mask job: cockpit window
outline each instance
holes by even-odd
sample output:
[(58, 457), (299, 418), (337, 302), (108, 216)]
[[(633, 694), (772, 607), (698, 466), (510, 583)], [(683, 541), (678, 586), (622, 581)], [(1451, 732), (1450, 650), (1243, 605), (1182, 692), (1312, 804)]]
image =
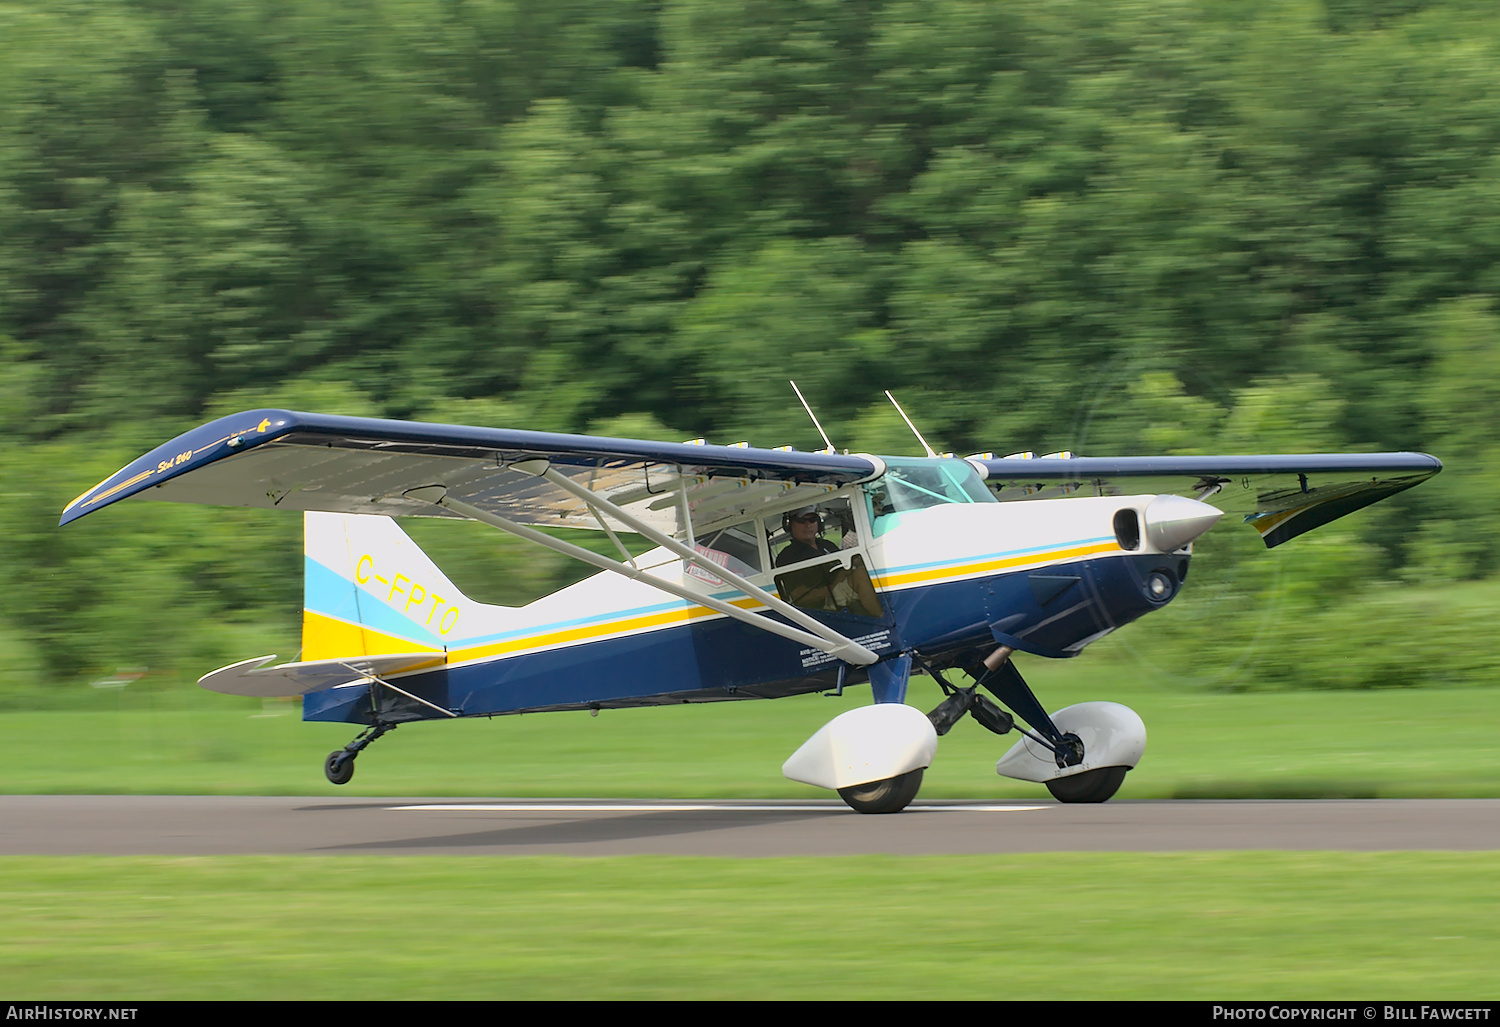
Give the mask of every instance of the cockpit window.
[(871, 494), (884, 493), (885, 512), (897, 512), (950, 503), (990, 503), (998, 502), (985, 486), (972, 465), (960, 460), (899, 461), (886, 458), (888, 472), (875, 482)]
[[(857, 546), (859, 542), (849, 498), (841, 496), (786, 512), (779, 518), (779, 527), (771, 518), (769, 544), (774, 566), (779, 567)], [(795, 522), (801, 522), (800, 531)]]
[(870, 512), (876, 535), (880, 534), (894, 524), (893, 516), (906, 512), (947, 504), (992, 503), (998, 502), (984, 484), (977, 471), (967, 461), (948, 459), (903, 460), (886, 458), (887, 473), (866, 488), (871, 504)]
[[(696, 551), (712, 562), (743, 577), (748, 577), (761, 572), (762, 566), (754, 522), (745, 522), (697, 536), (694, 540)], [(684, 561), (686, 573), (715, 585), (723, 585), (724, 581), (706, 567)]]

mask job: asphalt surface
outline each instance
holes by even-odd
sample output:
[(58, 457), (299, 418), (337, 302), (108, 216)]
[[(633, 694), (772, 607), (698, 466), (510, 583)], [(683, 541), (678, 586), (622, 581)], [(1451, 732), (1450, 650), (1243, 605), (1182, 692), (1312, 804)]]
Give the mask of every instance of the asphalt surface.
[(1064, 851), (1317, 850), (1500, 850), (1500, 800), (1124, 801), (1084, 805), (920, 801), (898, 816), (857, 815), (837, 801), (729, 801), (553, 800), (179, 796), (30, 796), (0, 796), (0, 854), (365, 854), (574, 855), (667, 854), (748, 857), (868, 854), (965, 854)]

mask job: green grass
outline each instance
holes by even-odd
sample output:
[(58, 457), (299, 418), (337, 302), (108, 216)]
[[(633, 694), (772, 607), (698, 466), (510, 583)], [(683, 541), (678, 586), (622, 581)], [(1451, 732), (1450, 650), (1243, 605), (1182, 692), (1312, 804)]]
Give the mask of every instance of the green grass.
[(724, 859), (648, 857), (606, 859), (297, 857), (0, 859), (0, 991), (10, 999), (719, 999), (796, 998), (1255, 999), (1493, 999), (1500, 956), (1500, 882), (1490, 853), (1196, 853), (1192, 854), (1057, 854), (991, 857)]
[[(184, 793), (679, 797), (794, 797), (826, 794), (782, 778), (781, 762), (825, 721), (845, 709), (869, 702), (868, 688), (839, 698), (812, 696), (790, 699), (583, 713), (561, 713), (404, 725), (361, 756), (355, 781), (339, 790), (323, 781), (321, 759), (354, 737), (354, 726), (303, 723), (293, 703), (258, 704), (211, 695), (120, 693), (114, 711), (0, 713), (0, 787), (11, 793)], [(1149, 739), (1144, 762), (1128, 777), (1120, 797), (1483, 797), (1500, 795), (1500, 748), (1493, 744), (1500, 689), (1445, 688), (1221, 694), (1156, 684), (1151, 674), (1119, 664), (1033, 663), (1025, 669), (1050, 708), (1091, 699), (1113, 699), (1134, 707), (1146, 721)], [(1042, 787), (997, 777), (992, 765), (1017, 737), (996, 738), (966, 718), (944, 739), (921, 792), (924, 797), (1045, 797)], [(915, 680), (911, 701), (925, 710), (941, 698), (929, 679)]]
[[(694, 998), (1493, 999), (1500, 935), (1491, 915), (1500, 898), (1492, 853), (1404, 853), (1153, 853), (735, 860), (678, 858), (132, 857), (0, 858), (0, 992), (13, 999)], [(130, 687), (118, 691), (109, 710), (0, 714), (0, 779), (6, 792), (480, 795), (687, 797), (824, 795), (781, 778), (780, 761), (830, 716), (868, 701), (867, 689), (846, 696), (405, 725), (363, 756), (354, 783), (339, 790), (322, 780), (321, 757), (353, 736), (352, 726), (301, 723), (294, 706)], [(1222, 694), (1174, 686), (1122, 662), (1027, 665), (1026, 671), (1050, 708), (1099, 697), (1127, 702), (1145, 717), (1151, 742), (1121, 796), (1500, 795), (1500, 756), (1491, 740), (1500, 691), (1485, 688)], [(997, 778), (992, 763), (1009, 744), (966, 720), (943, 740), (924, 797), (1046, 797), (1042, 787)], [(925, 709), (939, 696), (920, 678), (911, 698)]]

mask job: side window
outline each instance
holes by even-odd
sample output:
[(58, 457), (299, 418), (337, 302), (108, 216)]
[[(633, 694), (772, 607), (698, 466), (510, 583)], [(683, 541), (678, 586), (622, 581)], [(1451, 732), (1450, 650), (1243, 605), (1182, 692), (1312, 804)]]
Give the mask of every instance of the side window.
[(840, 611), (874, 617), (882, 616), (882, 610), (861, 555), (844, 553), (860, 545), (853, 509), (847, 497), (839, 497), (790, 511), (783, 515), (779, 527), (771, 533), (770, 546), (775, 568), (795, 568), (776, 575), (775, 584), (780, 597), (794, 605), (813, 610)]
[(774, 565), (782, 567), (859, 545), (852, 508), (845, 496), (789, 511), (781, 516), (779, 524), (771, 523), (770, 548)]
[(861, 554), (853, 554), (847, 570), (837, 558), (818, 564), (809, 565), (777, 575), (775, 581), (778, 594), (788, 603), (808, 609), (852, 613), (872, 617), (881, 617), (882, 609)]
[[(694, 550), (716, 564), (743, 577), (752, 577), (763, 570), (754, 522), (746, 522), (698, 535), (694, 540)], [(686, 573), (717, 586), (725, 583), (708, 569), (695, 564), (687, 564)]]

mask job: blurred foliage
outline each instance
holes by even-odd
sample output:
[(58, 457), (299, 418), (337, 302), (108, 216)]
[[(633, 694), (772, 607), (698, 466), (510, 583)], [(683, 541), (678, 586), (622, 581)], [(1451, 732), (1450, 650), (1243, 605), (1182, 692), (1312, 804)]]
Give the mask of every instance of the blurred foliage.
[[(1235, 634), (1193, 617), (1282, 588), (1299, 615), (1272, 649), (1420, 654), (1436, 663), (1485, 644), (1467, 615), (1436, 599), (1403, 611), (1398, 597), (1500, 572), (1500, 447), (1490, 426), (1500, 391), (1500, 13), (1482, 0), (1162, 0), (394, 0), (315, 6), (287, 0), (120, 0), (0, 6), (0, 422), (6, 433), (1, 549), (19, 583), (0, 602), (6, 689), (148, 665), (192, 672), (246, 654), (247, 640), (296, 644), (296, 520), (213, 510), (123, 508), (58, 533), (55, 515), (72, 496), (163, 439), (221, 412), (262, 405), (534, 428), (821, 447), (785, 382), (795, 377), (840, 447), (912, 453), (915, 445), (879, 393), (893, 389), (936, 447), (957, 452), (1071, 449), (1082, 454), (1427, 449), (1448, 463), (1435, 482), (1268, 555), (1251, 538), (1204, 542), (1194, 584), (1162, 629), (1185, 651)], [(474, 575), (475, 594), (520, 603), (576, 572), (490, 537), (445, 541), (440, 527), (422, 538)], [(1246, 670), (1258, 684), (1381, 684), (1383, 671), (1295, 673), (1266, 657)]]

